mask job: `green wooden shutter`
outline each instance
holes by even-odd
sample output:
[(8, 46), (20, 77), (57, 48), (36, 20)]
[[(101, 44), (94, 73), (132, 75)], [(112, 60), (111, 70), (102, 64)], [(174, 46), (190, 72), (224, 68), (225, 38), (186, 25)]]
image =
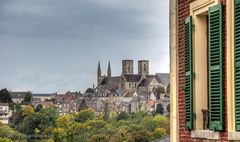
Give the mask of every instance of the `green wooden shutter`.
[(209, 114), (210, 128), (212, 130), (223, 130), (223, 71), (222, 67), (223, 69), (222, 61), (223, 63), (222, 44), (222, 14), (222, 5), (220, 4), (209, 8), (209, 50), (208, 48), (209, 54), (209, 104), (210, 110)]
[(193, 81), (192, 77), (193, 73), (192, 68), (192, 17), (188, 17), (185, 19), (184, 26), (184, 74), (184, 81), (185, 107), (186, 129), (191, 130), (193, 129)]
[(235, 0), (234, 9), (234, 53), (235, 59), (234, 57), (235, 63), (235, 82), (235, 111), (236, 129), (238, 131), (240, 131), (240, 0)]

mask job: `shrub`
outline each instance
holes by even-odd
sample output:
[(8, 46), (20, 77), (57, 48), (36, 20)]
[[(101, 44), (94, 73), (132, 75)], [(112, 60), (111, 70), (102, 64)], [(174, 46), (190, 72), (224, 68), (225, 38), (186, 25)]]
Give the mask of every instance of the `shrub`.
[(158, 139), (159, 138), (165, 137), (167, 134), (166, 135), (166, 130), (163, 128), (156, 128), (153, 133), (154, 138)]

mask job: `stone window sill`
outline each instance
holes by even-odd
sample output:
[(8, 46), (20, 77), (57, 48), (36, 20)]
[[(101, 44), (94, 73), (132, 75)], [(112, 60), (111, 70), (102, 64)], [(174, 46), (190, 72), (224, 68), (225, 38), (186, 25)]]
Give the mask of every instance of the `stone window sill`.
[(240, 132), (228, 132), (228, 140), (231, 141), (239, 141), (240, 139)]
[(201, 139), (214, 140), (220, 140), (220, 133), (218, 132), (207, 130), (195, 130), (191, 131), (191, 138), (197, 139)]

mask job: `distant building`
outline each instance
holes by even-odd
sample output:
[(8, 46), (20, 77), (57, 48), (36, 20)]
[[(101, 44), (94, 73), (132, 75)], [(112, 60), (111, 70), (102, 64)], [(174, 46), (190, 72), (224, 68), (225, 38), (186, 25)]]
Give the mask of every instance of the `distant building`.
[(13, 102), (18, 104), (23, 103), (25, 96), (28, 92), (27, 91), (21, 92), (11, 92), (10, 90), (10, 95), (12, 99)]
[[(111, 76), (111, 68), (110, 63), (109, 61), (108, 68), (108, 73), (106, 77), (102, 75), (100, 62), (98, 63), (97, 80), (98, 84), (96, 88), (97, 93), (98, 92), (110, 92), (112, 93), (117, 91), (115, 90), (123, 89), (129, 91), (147, 91), (152, 92), (154, 88), (161, 87), (165, 87), (167, 82), (168, 84), (169, 82), (169, 78), (167, 81), (167, 75), (170, 76), (167, 74), (160, 74), (150, 75), (149, 72), (149, 61), (147, 60), (142, 60), (138, 61), (138, 74), (134, 74), (133, 69), (133, 60), (123, 60), (122, 63), (122, 74), (118, 76)], [(159, 75), (163, 76), (163, 82), (161, 79)]]
[(64, 94), (59, 94), (55, 95), (54, 100), (55, 98), (55, 102), (59, 110), (60, 115), (65, 115), (70, 113), (74, 113), (77, 112), (78, 108), (77, 110), (77, 98), (79, 94), (78, 92), (67, 92)]
[(11, 112), (9, 108), (9, 104), (7, 103), (0, 103), (0, 121), (1, 123), (8, 124), (9, 117), (11, 116)]
[(58, 93), (52, 93), (48, 94), (32, 94), (34, 100), (35, 99), (39, 99), (41, 101), (50, 100), (54, 98), (57, 94)]

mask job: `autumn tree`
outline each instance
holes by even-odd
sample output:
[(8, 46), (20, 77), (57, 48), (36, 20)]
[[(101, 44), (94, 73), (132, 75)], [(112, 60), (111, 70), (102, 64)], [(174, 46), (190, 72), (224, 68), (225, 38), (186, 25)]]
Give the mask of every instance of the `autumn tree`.
[(76, 115), (75, 121), (78, 122), (84, 123), (85, 122), (89, 120), (91, 120), (95, 118), (95, 116), (94, 112), (90, 109), (86, 109), (81, 111)]
[(26, 117), (34, 114), (35, 112), (34, 108), (30, 105), (28, 105), (24, 107), (22, 113), (22, 117)]

